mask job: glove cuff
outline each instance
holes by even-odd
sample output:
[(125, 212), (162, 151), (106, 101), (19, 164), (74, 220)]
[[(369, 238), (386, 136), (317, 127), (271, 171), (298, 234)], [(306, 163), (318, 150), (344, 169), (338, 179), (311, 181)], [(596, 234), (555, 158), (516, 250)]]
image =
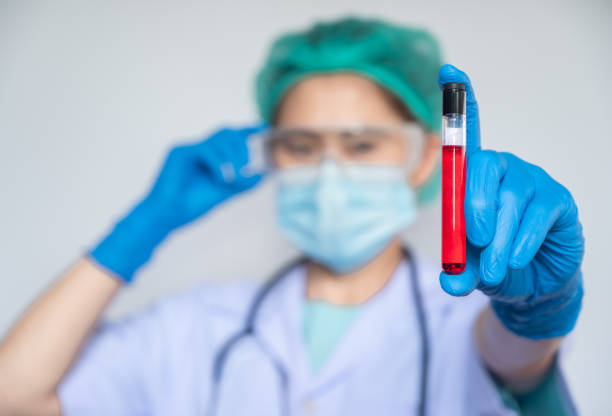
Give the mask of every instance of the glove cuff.
[(507, 303), (495, 299), (491, 300), (492, 308), (497, 316), (507, 329), (520, 336), (535, 340), (546, 339), (565, 336), (574, 328), (581, 308), (583, 295), (582, 274), (579, 270), (576, 276), (569, 280), (565, 286), (554, 294), (536, 297), (534, 301), (528, 301), (516, 303)]
[(135, 207), (127, 216), (117, 223), (111, 232), (91, 250), (87, 254), (98, 264), (109, 271), (116, 277), (126, 283), (131, 282), (136, 271), (148, 261), (157, 245), (161, 243), (173, 228), (163, 220), (163, 217), (150, 208), (145, 200)]

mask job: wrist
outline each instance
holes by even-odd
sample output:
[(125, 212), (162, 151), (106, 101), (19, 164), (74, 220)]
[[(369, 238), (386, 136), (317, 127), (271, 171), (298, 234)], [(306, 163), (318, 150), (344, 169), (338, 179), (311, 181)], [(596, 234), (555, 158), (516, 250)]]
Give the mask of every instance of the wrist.
[(529, 298), (519, 302), (507, 302), (496, 299), (491, 299), (491, 306), (497, 317), (507, 329), (520, 336), (534, 340), (540, 340), (561, 337), (567, 335), (575, 326), (581, 307), (583, 294), (582, 279), (582, 272), (578, 270), (575, 276), (569, 280), (558, 290), (553, 294), (544, 294), (536, 297), (532, 300)]
[(149, 260), (154, 250), (165, 238), (171, 232), (173, 228), (166, 218), (146, 200), (140, 203), (125, 217), (117, 223), (110, 233), (105, 236), (89, 253), (90, 257), (97, 263), (111, 272), (121, 280), (127, 283), (131, 282), (136, 271)]
[(535, 387), (546, 373), (561, 343), (564, 338), (553, 338), (542, 340), (534, 340), (519, 336), (507, 329), (489, 306), (484, 308), (475, 322), (474, 331), (475, 338), (481, 357), (488, 368), (502, 384), (513, 392), (521, 392), (528, 391)]

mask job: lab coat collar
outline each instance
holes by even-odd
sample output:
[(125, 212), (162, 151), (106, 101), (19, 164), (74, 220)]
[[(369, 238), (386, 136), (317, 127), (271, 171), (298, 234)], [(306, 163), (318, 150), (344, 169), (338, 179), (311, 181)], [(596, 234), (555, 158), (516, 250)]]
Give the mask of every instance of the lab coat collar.
[[(306, 291), (306, 269), (301, 263), (290, 269), (271, 291), (261, 305), (261, 310), (254, 324), (254, 332), (262, 346), (271, 357), (287, 371), (290, 387), (303, 384), (307, 376), (308, 364), (303, 347), (303, 336), (301, 332), (301, 313), (304, 303)], [(290, 388), (289, 393), (295, 393), (294, 389)]]
[(288, 372), (291, 387), (289, 391), (302, 397), (312, 394), (338, 377), (356, 367), (356, 362), (385, 350), (380, 346), (391, 338), (402, 338), (402, 342), (406, 342), (406, 335), (416, 344), (414, 327), (417, 323), (411, 294), (410, 271), (406, 260), (402, 260), (384, 287), (363, 305), (356, 318), (317, 375), (313, 374), (305, 347), (302, 329), (302, 316), (306, 293), (306, 272), (304, 266), (296, 266), (284, 277), (270, 293), (261, 306), (261, 310), (255, 325), (255, 333), (269, 352)]

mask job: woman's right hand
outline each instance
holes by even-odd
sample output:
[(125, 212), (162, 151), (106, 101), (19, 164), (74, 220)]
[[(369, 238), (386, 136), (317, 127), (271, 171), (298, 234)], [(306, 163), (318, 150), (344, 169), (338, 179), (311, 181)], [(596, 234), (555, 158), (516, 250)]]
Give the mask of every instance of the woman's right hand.
[(198, 143), (178, 146), (170, 151), (154, 185), (144, 202), (154, 209), (167, 226), (174, 229), (195, 220), (218, 204), (235, 195), (256, 185), (261, 178), (261, 175), (247, 175), (246, 168), (248, 161), (247, 138), (260, 131), (263, 127), (249, 127), (241, 129), (221, 129), (208, 138)]
[(91, 257), (99, 264), (126, 282), (131, 281), (136, 270), (149, 259), (154, 249), (171, 231), (196, 219), (230, 197), (255, 186), (261, 180), (261, 175), (249, 172), (247, 168), (249, 158), (247, 140), (251, 135), (262, 130), (263, 126), (238, 129), (221, 129), (205, 140), (194, 144), (178, 146), (171, 150), (150, 192), (113, 230), (91, 253)]
[(93, 261), (82, 260), (60, 277), (57, 282), (40, 297), (18, 321), (0, 344), (0, 414), (60, 414), (60, 403), (57, 393), (59, 384), (78, 355), (87, 337), (110, 301), (117, 292), (121, 282), (129, 282), (138, 268), (146, 263), (155, 248), (172, 230), (197, 218), (228, 198), (257, 184), (261, 175), (247, 175), (248, 153), (247, 138), (264, 127), (253, 127), (241, 129), (222, 129), (200, 143), (177, 147), (170, 152), (151, 191), (135, 208), (128, 213), (89, 255)]

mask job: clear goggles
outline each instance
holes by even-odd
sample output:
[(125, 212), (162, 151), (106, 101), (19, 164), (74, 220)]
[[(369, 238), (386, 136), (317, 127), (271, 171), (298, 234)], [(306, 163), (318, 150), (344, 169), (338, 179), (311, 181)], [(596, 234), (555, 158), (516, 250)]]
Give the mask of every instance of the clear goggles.
[(336, 126), (311, 126), (284, 128), (270, 128), (249, 138), (250, 170), (257, 171), (269, 171), (279, 169), (307, 167), (320, 164), (324, 160), (332, 158), (340, 165), (366, 164), (371, 165), (398, 165), (404, 167), (407, 173), (411, 173), (422, 161), (426, 138), (426, 134), (422, 126), (416, 122), (398, 124), (360, 124)]

